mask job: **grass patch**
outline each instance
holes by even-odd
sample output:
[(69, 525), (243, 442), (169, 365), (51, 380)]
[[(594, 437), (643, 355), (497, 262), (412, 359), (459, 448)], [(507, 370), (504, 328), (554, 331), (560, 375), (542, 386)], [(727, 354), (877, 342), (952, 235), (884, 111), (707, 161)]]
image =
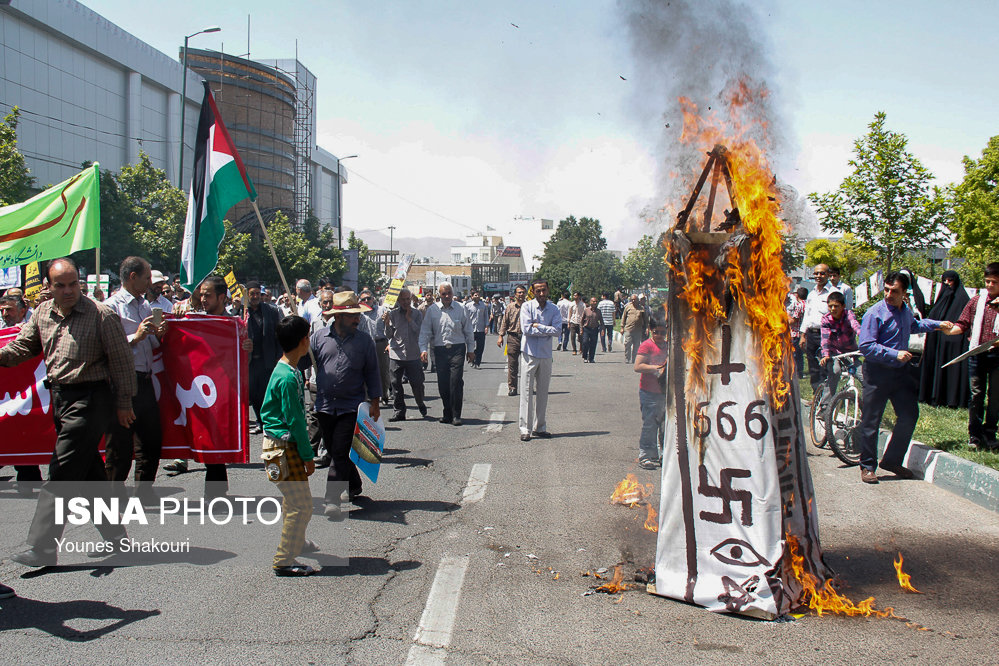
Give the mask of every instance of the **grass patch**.
[[(964, 409), (934, 406), (919, 404), (919, 416), (913, 438), (927, 445), (999, 471), (999, 452), (984, 451), (968, 448), (968, 410)], [(890, 402), (886, 408), (881, 425), (882, 429), (891, 430), (896, 423), (896, 416)], [(810, 401), (812, 397), (812, 390), (807, 378), (799, 381), (801, 397), (806, 401)]]

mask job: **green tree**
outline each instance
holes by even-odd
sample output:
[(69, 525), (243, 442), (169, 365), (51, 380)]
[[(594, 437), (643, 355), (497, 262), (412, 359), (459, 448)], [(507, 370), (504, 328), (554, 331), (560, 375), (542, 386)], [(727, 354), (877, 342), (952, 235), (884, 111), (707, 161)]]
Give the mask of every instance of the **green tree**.
[(848, 162), (854, 169), (835, 191), (824, 194), (813, 193), (808, 196), (818, 210), (821, 223), (825, 229), (845, 233), (854, 233), (863, 245), (877, 253), (886, 272), (891, 271), (900, 257), (910, 250), (939, 244), (945, 240), (946, 223), (949, 209), (948, 199), (939, 187), (929, 187), (933, 176), (907, 149), (906, 135), (886, 129), (886, 113), (878, 112), (870, 125), (868, 134), (854, 142), (855, 157)]
[(16, 131), (19, 115), (19, 108), (15, 105), (0, 124), (0, 206), (18, 203), (30, 198), (34, 184), (34, 178), (30, 176), (30, 170), (26, 167), (23, 155), (19, 151), (17, 147), (17, 136)]
[[(579, 261), (574, 263), (571, 269), (571, 274), (573, 290), (577, 290), (588, 297), (605, 293), (612, 294), (623, 281), (623, 267), (621, 261), (612, 253), (605, 251), (595, 251), (589, 253)], [(559, 293), (552, 290), (553, 295)]]
[[(953, 188), (953, 215), (950, 222), (950, 229), (954, 234), (956, 242), (952, 250), (954, 255), (965, 259), (968, 265), (969, 275), (981, 276), (986, 263), (999, 260), (999, 136), (994, 136), (989, 141), (978, 160), (965, 156), (963, 160), (965, 172), (963, 180)], [(979, 276), (974, 284), (980, 284)]]
[[(328, 230), (320, 230), (318, 218), (314, 228), (310, 230), (308, 221), (303, 227), (303, 231), (296, 231), (284, 213), (278, 212), (267, 226), (268, 233), (290, 288), (297, 279), (303, 278), (313, 281), (320, 277), (326, 277), (335, 281), (341, 276), (345, 265), (340, 251), (334, 247), (330, 249), (318, 246), (327, 233), (334, 235)], [(238, 277), (248, 276), (272, 285), (280, 285), (280, 277), (269, 250), (262, 238), (262, 234), (254, 234), (252, 243), (243, 263), (235, 269)], [(315, 241), (309, 234), (315, 234)]]
[(603, 236), (600, 222), (596, 219), (583, 217), (578, 220), (573, 215), (561, 220), (553, 236), (545, 243), (543, 256), (534, 258), (542, 260), (536, 276), (548, 280), (552, 294), (559, 293), (567, 289), (572, 279), (573, 264), (580, 261), (588, 254), (606, 249), (607, 243)]
[(809, 267), (822, 263), (840, 268), (843, 279), (849, 284), (853, 284), (858, 278), (858, 273), (862, 273), (863, 269), (873, 266), (877, 260), (877, 254), (859, 242), (853, 234), (848, 233), (838, 240), (834, 240), (822, 238), (814, 239), (805, 245), (805, 262)]
[[(113, 176), (119, 198), (127, 207), (130, 214), (131, 236), (134, 240), (135, 252), (146, 258), (156, 269), (172, 273), (179, 270), (182, 239), (188, 202), (183, 192), (171, 183), (164, 170), (155, 168), (147, 154), (141, 151), (139, 162), (123, 166), (117, 175)], [(227, 235), (222, 244), (223, 251), (231, 252), (233, 239), (231, 229), (227, 229)]]
[(647, 284), (653, 287), (663, 287), (667, 286), (665, 259), (665, 250), (659, 240), (651, 235), (644, 235), (639, 240), (635, 248), (630, 251), (624, 259), (622, 266), (623, 283), (630, 287), (642, 287)]
[(782, 267), (785, 273), (788, 274), (803, 266), (805, 260), (806, 254), (801, 238), (797, 233), (782, 233)]
[(351, 231), (348, 240), (348, 249), (353, 250), (358, 250), (358, 284), (359, 288), (369, 287), (374, 290), (380, 289), (387, 283), (387, 278), (382, 274), (377, 265), (370, 259), (368, 246)]

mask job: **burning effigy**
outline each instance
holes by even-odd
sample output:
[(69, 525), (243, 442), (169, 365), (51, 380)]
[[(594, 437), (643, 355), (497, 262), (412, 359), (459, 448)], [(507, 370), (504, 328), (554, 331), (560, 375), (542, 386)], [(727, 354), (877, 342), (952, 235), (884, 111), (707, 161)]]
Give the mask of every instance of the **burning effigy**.
[[(790, 284), (781, 266), (784, 224), (781, 220), (775, 179), (762, 149), (748, 136), (700, 115), (694, 103), (681, 99), (684, 116), (684, 140), (703, 147), (706, 159), (688, 200), (664, 238), (669, 281), (669, 353), (665, 381), (667, 402), (654, 593), (701, 605), (710, 610), (774, 618), (808, 602), (805, 580), (824, 585), (833, 575), (823, 561), (802, 425), (801, 404), (793, 366), (788, 318), (783, 304)], [(736, 85), (726, 106), (735, 112), (752, 97), (745, 85)]]

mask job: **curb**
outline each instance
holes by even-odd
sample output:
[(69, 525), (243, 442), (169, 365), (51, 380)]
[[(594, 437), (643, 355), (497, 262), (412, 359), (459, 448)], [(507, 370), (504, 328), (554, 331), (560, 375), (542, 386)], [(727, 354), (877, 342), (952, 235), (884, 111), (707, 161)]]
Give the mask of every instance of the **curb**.
[[(913, 439), (903, 461), (903, 465), (925, 481), (966, 499), (988, 510), (999, 513), (999, 471), (926, 445)], [(878, 452), (881, 457), (891, 433), (881, 430), (878, 441)]]

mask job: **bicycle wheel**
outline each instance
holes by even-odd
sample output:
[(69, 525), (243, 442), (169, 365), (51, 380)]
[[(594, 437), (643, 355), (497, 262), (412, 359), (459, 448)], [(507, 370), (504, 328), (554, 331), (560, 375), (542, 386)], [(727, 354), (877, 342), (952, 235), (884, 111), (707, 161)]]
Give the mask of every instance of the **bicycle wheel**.
[(830, 415), (828, 420), (826, 438), (836, 456), (844, 463), (851, 466), (858, 465), (860, 461), (860, 446), (859, 437), (861, 417), (861, 409), (859, 391), (846, 389), (838, 393), (831, 402)]
[(821, 384), (815, 393), (812, 400), (808, 415), (807, 431), (812, 444), (818, 448), (826, 448), (826, 443), (827, 427), (821, 417), (821, 403), (825, 400), (827, 392), (827, 388), (825, 384)]

